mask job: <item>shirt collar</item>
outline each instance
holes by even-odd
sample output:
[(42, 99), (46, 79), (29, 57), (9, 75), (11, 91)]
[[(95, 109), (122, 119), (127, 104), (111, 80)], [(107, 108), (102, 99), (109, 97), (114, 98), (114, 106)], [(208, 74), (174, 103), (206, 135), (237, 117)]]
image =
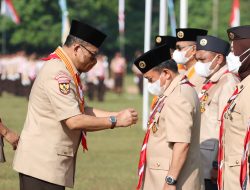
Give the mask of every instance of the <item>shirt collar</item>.
[(225, 71), (226, 73), (228, 69), (226, 63), (224, 66), (220, 68), (217, 72), (213, 74), (209, 80), (212, 82), (216, 82), (214, 83), (218, 82), (223, 75), (224, 73), (225, 75)]
[(176, 76), (170, 84), (169, 87), (165, 90), (164, 94), (165, 96), (169, 96), (179, 84), (180, 80), (181, 81), (183, 77), (183, 75), (180, 75), (180, 74)]
[(61, 52), (65, 57), (71, 65), (73, 69), (76, 74), (80, 75), (79, 71), (78, 71), (73, 63), (67, 54), (60, 45), (59, 47), (58, 45), (57, 50), (57, 51)]

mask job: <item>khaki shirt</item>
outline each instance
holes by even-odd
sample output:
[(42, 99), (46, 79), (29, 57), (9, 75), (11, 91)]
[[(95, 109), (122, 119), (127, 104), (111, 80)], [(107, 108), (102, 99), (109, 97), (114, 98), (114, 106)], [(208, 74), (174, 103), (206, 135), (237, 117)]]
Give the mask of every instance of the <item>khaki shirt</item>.
[[(223, 190), (241, 190), (240, 183), (240, 169), (241, 161), (243, 153), (244, 145), (244, 139), (246, 135), (246, 131), (249, 124), (250, 116), (249, 95), (250, 97), (250, 74), (242, 82), (237, 85), (240, 91), (242, 88), (242, 90), (236, 99), (231, 103), (230, 110), (224, 114), (224, 118), (225, 122), (224, 129), (224, 158), (225, 162), (223, 166), (224, 171), (223, 182), (224, 186)], [(247, 189), (250, 188), (248, 179), (248, 185)]]
[(200, 76), (195, 72), (195, 68), (193, 64), (193, 66), (187, 70), (185, 74), (188, 78), (190, 82), (191, 83), (193, 84), (195, 89), (197, 93), (199, 93), (202, 87), (205, 80), (204, 78)]
[(198, 97), (194, 89), (187, 84), (179, 84), (183, 76), (179, 75), (171, 83), (164, 93), (166, 97), (164, 106), (159, 114), (155, 116), (155, 121), (158, 129), (155, 133), (151, 130), (147, 147), (147, 153), (146, 151), (147, 158), (146, 169), (144, 181), (143, 190), (162, 190), (165, 183), (165, 178), (168, 174), (171, 163), (172, 155), (173, 142), (180, 142), (189, 143), (190, 145), (189, 151), (184, 165), (177, 180), (177, 190), (198, 190), (201, 188), (200, 175), (200, 156), (199, 145), (200, 123), (200, 110)]
[(200, 143), (201, 157), (203, 169), (203, 177), (206, 179), (210, 179), (211, 175), (210, 174), (212, 167), (212, 162), (217, 160), (218, 143), (221, 115), (228, 100), (234, 92), (236, 85), (239, 81), (238, 77), (231, 73), (224, 73), (228, 70), (226, 64), (209, 79), (210, 81), (216, 83), (206, 92), (208, 98), (205, 103), (205, 111), (201, 115)]
[[(75, 170), (76, 155), (81, 136), (81, 131), (77, 130), (70, 130), (62, 121), (73, 116), (81, 114), (76, 96), (77, 96), (75, 84), (71, 75), (62, 61), (58, 59), (51, 59), (45, 63), (34, 83), (30, 95), (26, 119), (15, 155), (13, 165), (14, 170), (21, 173), (49, 182), (60, 185), (69, 187), (73, 187)], [(70, 79), (70, 89), (67, 93), (60, 88), (58, 79), (61, 76)], [(76, 72), (75, 66), (71, 63), (72, 66)]]

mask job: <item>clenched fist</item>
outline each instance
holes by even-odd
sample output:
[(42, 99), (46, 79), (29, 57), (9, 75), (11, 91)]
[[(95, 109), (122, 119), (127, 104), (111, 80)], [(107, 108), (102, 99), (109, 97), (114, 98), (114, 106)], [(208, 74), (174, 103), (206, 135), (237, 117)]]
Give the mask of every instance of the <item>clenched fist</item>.
[(123, 110), (118, 113), (117, 118), (117, 122), (116, 126), (119, 127), (127, 127), (133, 124), (136, 124), (138, 120), (138, 114), (134, 109), (130, 108)]

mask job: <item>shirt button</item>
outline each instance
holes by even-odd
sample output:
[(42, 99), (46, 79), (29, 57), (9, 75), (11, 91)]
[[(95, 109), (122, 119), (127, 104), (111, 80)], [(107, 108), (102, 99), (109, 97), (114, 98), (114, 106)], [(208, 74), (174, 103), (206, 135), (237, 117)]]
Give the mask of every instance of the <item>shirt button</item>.
[(240, 161), (236, 160), (236, 164), (239, 164), (239, 162)]

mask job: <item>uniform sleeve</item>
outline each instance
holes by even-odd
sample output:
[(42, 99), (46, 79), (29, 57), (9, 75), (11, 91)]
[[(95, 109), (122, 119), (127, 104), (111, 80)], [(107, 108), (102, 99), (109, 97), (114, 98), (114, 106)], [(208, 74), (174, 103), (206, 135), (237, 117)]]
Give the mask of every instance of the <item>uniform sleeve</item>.
[(191, 132), (193, 125), (193, 111), (194, 109), (190, 102), (187, 99), (180, 95), (173, 101), (169, 101), (169, 102), (166, 106), (165, 113), (164, 111), (165, 117), (165, 124), (164, 124), (167, 128), (167, 142), (181, 142), (190, 143), (191, 141)]
[(248, 103), (247, 103), (249, 99), (250, 89), (248, 85), (244, 90), (243, 88), (242, 94), (243, 92), (243, 97), (241, 99), (243, 107), (242, 111), (244, 124), (246, 127), (244, 128), (248, 129), (247, 128), (250, 124), (250, 107)]
[(64, 120), (77, 115), (81, 114), (79, 107), (79, 104), (77, 98), (76, 100), (75, 85), (73, 79), (64, 71), (58, 71), (57, 73), (53, 74), (45, 80), (44, 81), (44, 87), (47, 95), (50, 101), (54, 111), (57, 117), (57, 120), (60, 121)]

